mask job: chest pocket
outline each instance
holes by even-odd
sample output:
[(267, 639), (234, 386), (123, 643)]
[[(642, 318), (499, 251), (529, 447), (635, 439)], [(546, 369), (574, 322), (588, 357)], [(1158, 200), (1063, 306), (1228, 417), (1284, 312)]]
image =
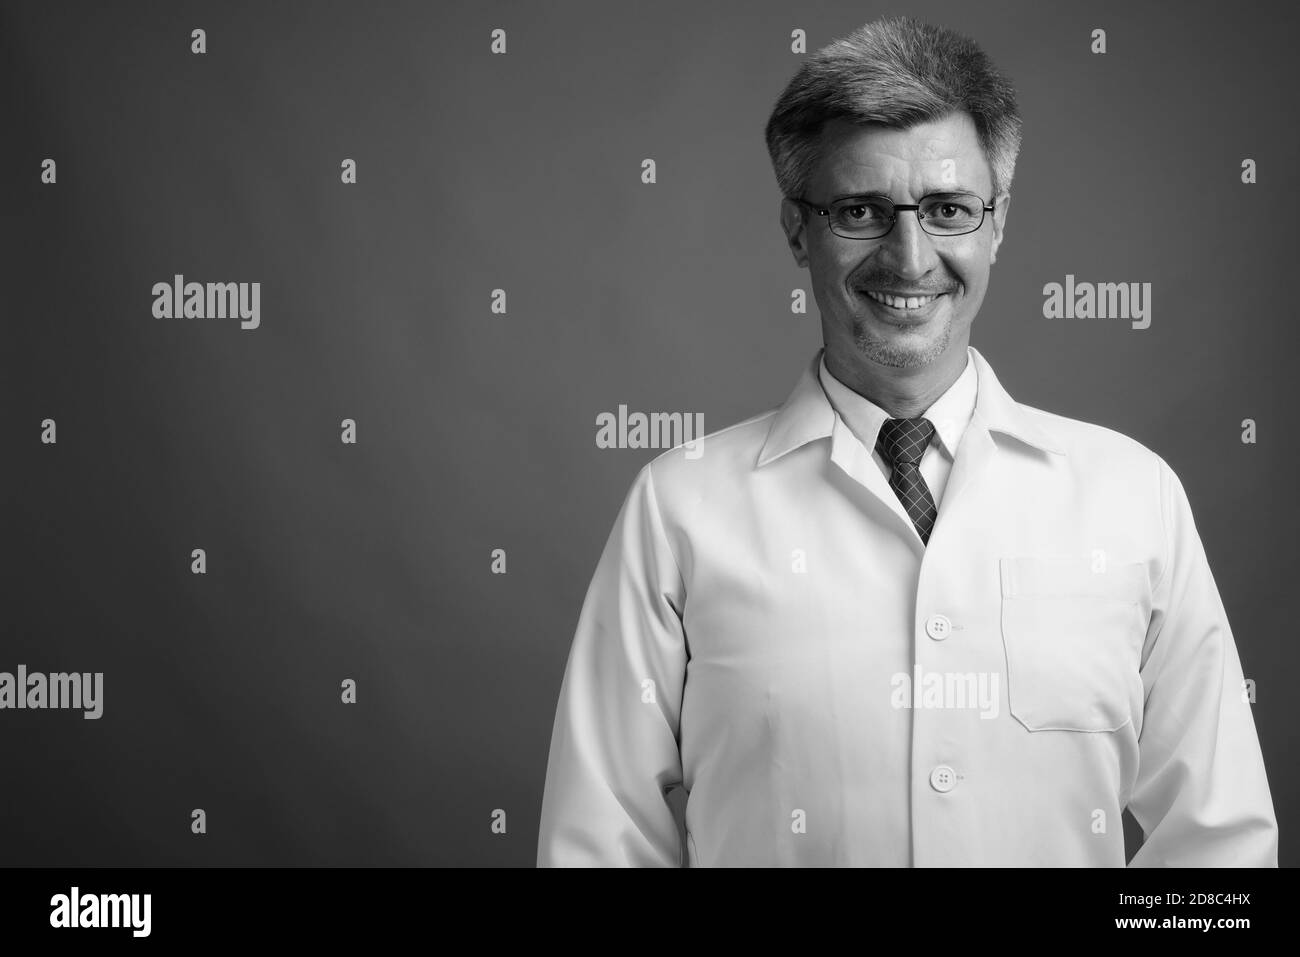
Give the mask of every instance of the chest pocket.
[(1030, 731), (1061, 730), (1099, 732), (1117, 731), (1132, 719), (1133, 702), (1141, 703), (1140, 655), (1146, 632), (1150, 598), (1145, 565), (1106, 563), (1104, 570), (1095, 571), (1090, 558), (1011, 557), (998, 559), (1001, 584), (1001, 626), (1007, 663), (1008, 707), (1014, 717)]

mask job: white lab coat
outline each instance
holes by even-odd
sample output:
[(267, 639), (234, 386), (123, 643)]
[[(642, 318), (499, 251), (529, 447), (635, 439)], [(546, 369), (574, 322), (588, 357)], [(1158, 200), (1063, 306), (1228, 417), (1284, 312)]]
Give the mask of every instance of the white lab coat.
[[(1132, 865), (1277, 866), (1276, 821), (1238, 653), (1182, 484), (1160, 456), (1118, 432), (1017, 404), (1002, 388), (986, 360), (968, 346), (977, 374), (976, 406), (957, 448), (928, 547), (924, 546), (881, 470), (835, 412), (817, 379), (818, 352), (783, 406), (703, 438), (702, 454), (681, 445), (642, 467), (624, 501), (590, 584), (566, 665), (553, 729), (540, 823), (538, 865), (657, 866), (695, 866), (1125, 866), (1121, 813), (1127, 806), (1147, 836)], [(683, 847), (664, 791), (677, 783), (688, 791)]]

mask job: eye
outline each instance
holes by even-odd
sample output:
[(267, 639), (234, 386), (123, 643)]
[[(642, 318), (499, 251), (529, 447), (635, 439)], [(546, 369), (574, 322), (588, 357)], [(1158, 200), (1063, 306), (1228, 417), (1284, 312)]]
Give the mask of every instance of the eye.
[(980, 198), (971, 194), (956, 193), (952, 194), (929, 196), (921, 201), (920, 215), (923, 228), (935, 235), (959, 235), (973, 230), (979, 226), (983, 216), (983, 203)]
[(879, 205), (866, 203), (853, 203), (841, 206), (838, 211), (841, 221), (856, 223), (868, 222), (884, 218), (886, 214)]

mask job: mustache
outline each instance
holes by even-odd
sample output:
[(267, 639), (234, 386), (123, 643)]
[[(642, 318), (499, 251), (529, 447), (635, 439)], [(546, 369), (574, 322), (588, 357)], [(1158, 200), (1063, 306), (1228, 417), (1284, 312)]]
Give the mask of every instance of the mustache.
[(894, 290), (905, 290), (909, 295), (921, 296), (946, 294), (951, 292), (956, 288), (949, 284), (934, 286), (918, 286), (912, 283), (882, 279), (866, 279), (854, 283), (852, 288), (859, 292), (869, 291), (886, 292)]

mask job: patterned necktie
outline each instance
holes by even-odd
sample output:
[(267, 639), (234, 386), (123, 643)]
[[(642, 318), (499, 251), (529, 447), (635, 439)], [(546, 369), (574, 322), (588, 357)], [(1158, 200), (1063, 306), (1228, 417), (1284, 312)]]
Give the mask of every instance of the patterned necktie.
[(927, 544), (937, 516), (937, 509), (930, 491), (919, 469), (919, 463), (934, 434), (934, 425), (922, 416), (911, 419), (887, 419), (880, 429), (876, 447), (891, 466), (889, 482), (915, 526), (923, 542)]

